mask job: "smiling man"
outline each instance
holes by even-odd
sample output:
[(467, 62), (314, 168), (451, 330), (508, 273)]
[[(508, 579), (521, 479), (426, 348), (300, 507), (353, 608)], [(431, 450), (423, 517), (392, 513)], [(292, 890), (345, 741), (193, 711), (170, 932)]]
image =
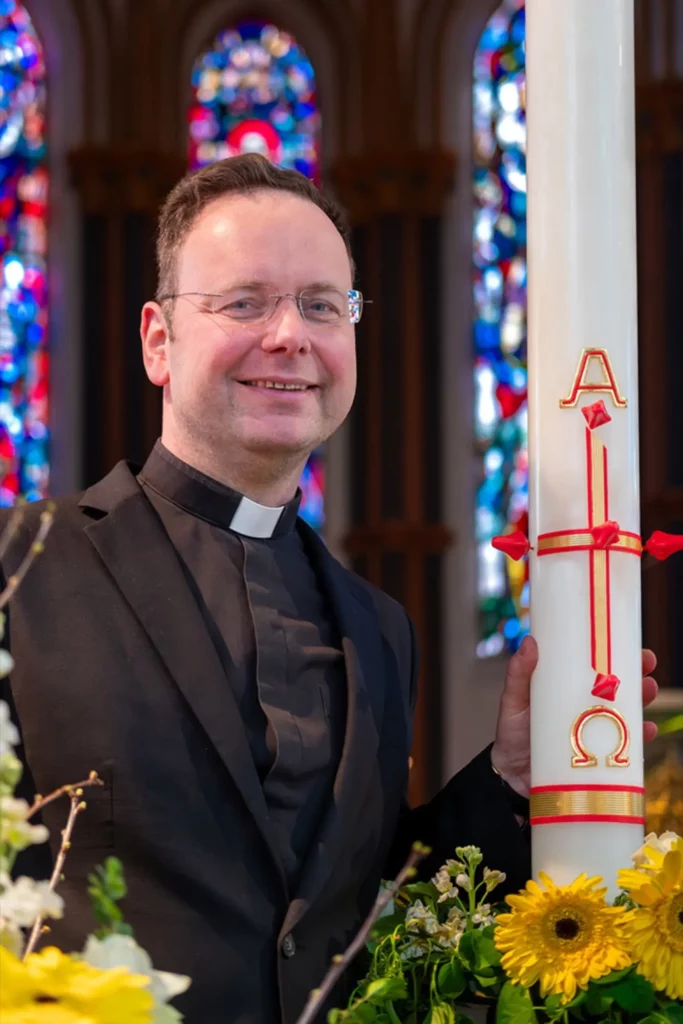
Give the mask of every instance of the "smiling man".
[[(356, 382), (354, 326), (363, 312), (341, 212), (298, 173), (275, 168), (260, 156), (244, 156), (217, 163), (179, 182), (162, 209), (158, 244), (159, 292), (142, 311), (143, 358), (150, 380), (163, 390), (162, 436), (142, 469), (123, 463), (84, 494), (60, 500), (53, 533), (12, 603), (10, 633), (15, 662), (11, 687), (25, 742), (26, 788), (45, 792), (97, 769), (106, 785), (92, 792), (75, 834), (63, 887), (68, 913), (52, 935), (66, 949), (79, 949), (92, 924), (86, 892), (87, 873), (110, 853), (124, 861), (129, 889), (124, 913), (158, 968), (191, 974), (193, 987), (177, 1002), (191, 1024), (293, 1024), (334, 955), (347, 946), (373, 901), (382, 877), (396, 872), (416, 838), (434, 847), (428, 873), (466, 842), (482, 846), (487, 864), (507, 872), (509, 889), (523, 885), (529, 870), (525, 818), (529, 779), (529, 683), (536, 659), (535, 643), (527, 640), (508, 668), (495, 741), (425, 806), (409, 811), (405, 801), (418, 661), (413, 627), (400, 605), (335, 562), (317, 535), (298, 516), (298, 481), (309, 454), (338, 428), (351, 408)], [(59, 841), (62, 808), (52, 803), (45, 812), (54, 847)], [(2, 558), (5, 577), (14, 572), (25, 546), (24, 537)], [(39, 505), (26, 515), (25, 536), (34, 531)]]

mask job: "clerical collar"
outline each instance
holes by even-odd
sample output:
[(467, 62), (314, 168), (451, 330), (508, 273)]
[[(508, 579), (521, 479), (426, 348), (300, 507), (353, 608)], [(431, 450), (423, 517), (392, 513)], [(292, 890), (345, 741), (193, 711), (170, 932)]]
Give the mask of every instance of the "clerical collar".
[(274, 508), (261, 505), (236, 491), (206, 475), (176, 457), (162, 445), (161, 441), (157, 441), (138, 478), (142, 484), (150, 487), (167, 499), (188, 512), (215, 525), (251, 538), (268, 538), (282, 536), (294, 530), (302, 492), (298, 489), (295, 497), (286, 505)]

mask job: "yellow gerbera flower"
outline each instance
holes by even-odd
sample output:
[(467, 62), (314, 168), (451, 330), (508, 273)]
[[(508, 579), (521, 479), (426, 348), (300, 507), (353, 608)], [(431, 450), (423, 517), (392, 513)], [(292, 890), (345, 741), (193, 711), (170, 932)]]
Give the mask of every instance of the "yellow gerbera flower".
[(622, 928), (625, 912), (622, 907), (609, 907), (605, 902), (606, 888), (595, 888), (603, 879), (587, 878), (583, 873), (567, 887), (557, 887), (544, 873), (538, 873), (544, 888), (530, 880), (521, 894), (506, 897), (513, 912), (499, 915), (496, 920), (495, 944), (502, 953), (502, 966), (512, 981), (529, 988), (539, 981), (542, 998), (552, 994), (560, 995), (564, 1003), (573, 999), (578, 988), (586, 988), (590, 981), (604, 976), (611, 971), (628, 967), (632, 962)]
[(666, 853), (655, 850), (641, 868), (628, 869), (618, 872), (618, 884), (630, 894), (631, 898), (638, 906), (628, 914), (626, 922), (627, 935), (631, 943), (634, 956), (638, 961), (638, 972), (648, 979), (655, 988), (673, 999), (683, 999), (683, 839), (677, 838)]
[(152, 994), (146, 987), (149, 981), (148, 977), (129, 973), (126, 968), (98, 969), (70, 957), (53, 947), (31, 955), (23, 962), (0, 946), (0, 1018), (3, 1024), (123, 1024), (148, 1024), (152, 1021), (154, 1002)]

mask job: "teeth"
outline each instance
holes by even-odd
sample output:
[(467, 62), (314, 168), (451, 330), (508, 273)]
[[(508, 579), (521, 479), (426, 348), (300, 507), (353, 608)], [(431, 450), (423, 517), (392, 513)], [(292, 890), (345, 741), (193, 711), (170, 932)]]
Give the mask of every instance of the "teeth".
[(279, 390), (292, 390), (301, 391), (306, 390), (308, 386), (304, 384), (285, 383), (281, 383), (270, 381), (259, 380), (247, 382), (252, 386), (260, 387)]

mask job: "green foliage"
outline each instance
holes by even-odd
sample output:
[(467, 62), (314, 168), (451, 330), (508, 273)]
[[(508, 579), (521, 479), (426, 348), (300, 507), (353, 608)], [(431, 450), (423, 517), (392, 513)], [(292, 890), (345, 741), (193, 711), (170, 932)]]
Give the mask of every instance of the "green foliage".
[(537, 1018), (529, 991), (519, 985), (514, 984), (510, 981), (506, 981), (502, 988), (498, 1001), (496, 1012), (496, 1024), (537, 1024)]
[(593, 981), (567, 1004), (558, 994), (542, 998), (537, 985), (530, 990), (509, 980), (502, 967), (500, 953), (495, 944), (495, 915), (506, 907), (489, 906), (490, 893), (502, 879), (496, 872), (481, 871), (482, 855), (473, 846), (455, 850), (457, 859), (446, 863), (431, 882), (410, 882), (394, 897), (394, 911), (375, 922), (368, 946), (368, 969), (346, 1008), (332, 1010), (327, 1024), (474, 1024), (464, 1009), (477, 1005), (495, 1008), (495, 1024), (683, 1024), (683, 1004), (665, 999), (631, 966)]
[(95, 872), (88, 876), (89, 885), (88, 891), (95, 920), (100, 927), (94, 933), (96, 937), (101, 939), (111, 934), (133, 935), (132, 928), (124, 922), (123, 914), (118, 904), (128, 894), (121, 862), (116, 857), (108, 857), (104, 864), (96, 867)]

